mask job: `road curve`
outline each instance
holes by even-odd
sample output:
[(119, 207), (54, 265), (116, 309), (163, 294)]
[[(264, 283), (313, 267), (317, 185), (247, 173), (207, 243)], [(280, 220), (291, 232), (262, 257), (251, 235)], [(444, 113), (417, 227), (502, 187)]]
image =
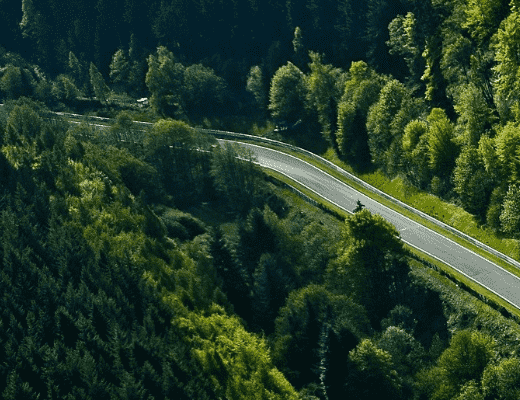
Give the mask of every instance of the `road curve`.
[[(324, 199), (350, 213), (355, 207), (358, 199), (373, 213), (377, 213), (393, 224), (400, 233), (401, 239), (406, 243), (452, 267), (470, 279), (491, 291), (520, 310), (520, 279), (514, 275), (481, 256), (432, 230), (379, 203), (316, 167), (294, 156), (264, 147), (232, 140), (232, 142), (249, 149), (255, 154), (257, 161), (261, 166), (275, 170), (302, 185)], [(98, 129), (106, 129), (106, 126), (100, 125)], [(218, 139), (219, 142), (225, 142), (229, 140)]]
[[(250, 149), (255, 155), (259, 165), (279, 172), (305, 187), (324, 199), (349, 212), (355, 208), (358, 199), (373, 213), (377, 213), (395, 226), (404, 242), (418, 249), (451, 266), (459, 272), (493, 292), (520, 310), (520, 279), (514, 275), (481, 256), (432, 230), (379, 203), (307, 162), (293, 156), (261, 146), (232, 141), (240, 146)], [(217, 139), (222, 143), (227, 140)]]

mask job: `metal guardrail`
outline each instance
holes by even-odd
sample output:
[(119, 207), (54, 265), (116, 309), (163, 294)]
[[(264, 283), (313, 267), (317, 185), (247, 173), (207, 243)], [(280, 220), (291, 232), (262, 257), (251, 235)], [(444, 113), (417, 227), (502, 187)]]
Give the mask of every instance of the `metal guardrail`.
[(197, 129), (201, 132), (207, 133), (224, 139), (229, 138), (233, 139), (244, 140), (267, 144), (286, 149), (302, 154), (311, 158), (319, 163), (323, 164), (336, 171), (347, 179), (354, 181), (366, 189), (417, 215), (465, 240), (510, 264), (520, 269), (520, 262), (502, 253), (470, 236), (421, 211), (416, 209), (385, 193), (346, 171), (329, 161), (307, 150), (289, 144), (266, 138), (233, 132), (205, 129)]
[[(260, 143), (269, 144), (281, 148), (287, 149), (304, 155), (313, 159), (319, 163), (323, 164), (334, 170), (346, 178), (354, 181), (366, 189), (417, 215), (465, 240), (482, 249), (492, 254), (506, 262), (520, 269), (520, 262), (504, 254), (447, 224), (434, 218), (427, 214), (410, 206), (395, 198), (385, 193), (346, 171), (329, 161), (307, 150), (285, 143), (271, 139), (250, 135), (235, 132), (198, 128), (194, 128), (200, 132), (210, 134), (216, 137), (246, 140)], [(78, 114), (56, 112), (56, 114), (71, 118), (80, 119), (84, 121), (91, 119), (110, 122), (110, 118), (99, 117), (95, 116), (86, 116)], [(140, 125), (145, 129), (140, 131), (142, 134), (154, 124), (152, 123), (133, 120), (134, 124)], [(106, 126), (98, 125), (94, 125), (96, 130), (106, 129)]]

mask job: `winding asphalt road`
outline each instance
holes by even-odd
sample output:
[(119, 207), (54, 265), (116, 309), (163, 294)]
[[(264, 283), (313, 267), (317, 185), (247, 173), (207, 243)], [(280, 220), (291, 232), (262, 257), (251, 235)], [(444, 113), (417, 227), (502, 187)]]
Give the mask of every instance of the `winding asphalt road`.
[[(375, 201), (316, 167), (300, 159), (281, 152), (257, 145), (233, 141), (241, 146), (249, 149), (255, 154), (257, 162), (263, 167), (269, 168), (285, 175), (331, 203), (349, 212), (355, 208), (358, 199), (373, 213), (377, 213), (393, 224), (400, 233), (401, 239), (406, 243), (452, 267), (470, 279), (483, 286), (520, 310), (520, 279), (492, 262), (451, 240), (395, 211)], [(223, 139), (218, 139), (220, 143), (228, 141)], [(104, 125), (99, 129), (106, 129)]]
[[(395, 211), (375, 201), (316, 167), (300, 159), (281, 152), (257, 145), (238, 142), (234, 142), (243, 147), (250, 149), (255, 155), (259, 165), (279, 172), (302, 185), (324, 199), (349, 212), (355, 208), (358, 199), (373, 213), (377, 213), (395, 226), (404, 242), (433, 257), (451, 266), (469, 278), (490, 290), (520, 310), (520, 279), (492, 262), (449, 239)], [(219, 143), (227, 141), (219, 138)]]

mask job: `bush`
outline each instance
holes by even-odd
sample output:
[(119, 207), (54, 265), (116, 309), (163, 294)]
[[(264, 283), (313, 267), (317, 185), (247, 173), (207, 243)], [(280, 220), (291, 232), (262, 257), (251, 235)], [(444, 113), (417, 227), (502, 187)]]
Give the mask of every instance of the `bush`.
[(197, 236), (206, 233), (206, 226), (201, 221), (189, 214), (172, 208), (165, 210), (160, 217), (166, 227), (169, 237), (174, 238), (178, 238), (181, 240), (191, 240)]

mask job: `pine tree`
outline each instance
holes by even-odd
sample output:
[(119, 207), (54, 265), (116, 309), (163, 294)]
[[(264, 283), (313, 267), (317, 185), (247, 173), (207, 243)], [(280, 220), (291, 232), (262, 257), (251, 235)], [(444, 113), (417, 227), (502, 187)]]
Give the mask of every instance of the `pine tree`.
[(89, 72), (90, 78), (90, 82), (92, 86), (95, 95), (98, 101), (99, 101), (103, 104), (107, 104), (107, 99), (110, 91), (108, 87), (105, 82), (104, 78), (98, 70), (93, 62), (91, 62)]

